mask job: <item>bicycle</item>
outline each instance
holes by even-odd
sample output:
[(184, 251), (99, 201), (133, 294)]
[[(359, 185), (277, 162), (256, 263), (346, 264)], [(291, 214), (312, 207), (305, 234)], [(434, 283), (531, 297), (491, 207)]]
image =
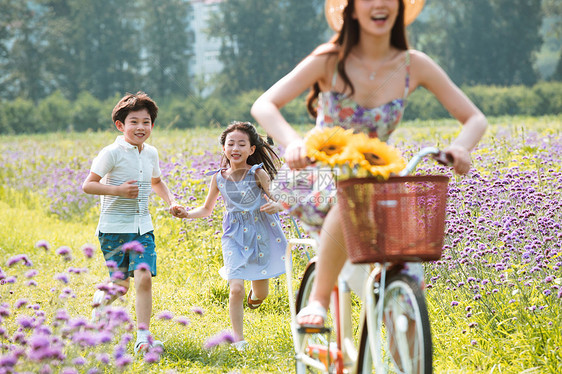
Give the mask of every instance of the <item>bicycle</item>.
[[(317, 241), (313, 239), (289, 239), (285, 259), (293, 341), (295, 349), (296, 369), (297, 374), (313, 371), (333, 373), (386, 373), (432, 373), (432, 347), (430, 325), (424, 294), (419, 284), (410, 275), (400, 272), (402, 263), (435, 260), (441, 256), (448, 181), (448, 176), (408, 176), (423, 158), (431, 154), (438, 163), (449, 165), (452, 160), (437, 148), (427, 147), (414, 156), (400, 175), (383, 182), (375, 182), (371, 179), (352, 179), (338, 183), (338, 199), (342, 201), (341, 210), (345, 241), (351, 263), (368, 264), (370, 271), (363, 283), (364, 289), (358, 327), (353, 327), (350, 284), (340, 275), (331, 297), (330, 312), (323, 327), (300, 327), (296, 322), (296, 314), (307, 305), (316, 272), (316, 258), (309, 259), (295, 301), (292, 282), (292, 251), (297, 246), (309, 247), (316, 251)], [(331, 338), (335, 329), (335, 339)]]

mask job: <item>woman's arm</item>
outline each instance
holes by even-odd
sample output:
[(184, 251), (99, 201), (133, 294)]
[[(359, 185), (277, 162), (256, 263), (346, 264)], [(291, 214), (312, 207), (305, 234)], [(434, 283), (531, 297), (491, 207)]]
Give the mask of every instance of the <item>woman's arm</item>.
[(411, 66), (412, 88), (419, 86), (423, 86), (435, 95), (435, 96), (449, 112), (449, 113), (463, 124), (463, 128), (461, 132), (448, 148), (444, 151), (454, 157), (454, 168), (457, 173), (464, 174), (469, 171), (471, 163), (470, 156), (470, 152), (480, 140), (484, 134), (487, 127), (487, 121), (484, 115), (460, 89), (459, 87), (454, 84), (443, 70), (431, 58), (419, 51), (411, 51), (412, 62)]
[(202, 218), (210, 216), (215, 206), (218, 197), (220, 192), (218, 188), (216, 178), (216, 174), (214, 174), (211, 181), (209, 186), (209, 190), (205, 201), (203, 206), (201, 206), (189, 211), (182, 207), (178, 214), (176, 216), (180, 218)]

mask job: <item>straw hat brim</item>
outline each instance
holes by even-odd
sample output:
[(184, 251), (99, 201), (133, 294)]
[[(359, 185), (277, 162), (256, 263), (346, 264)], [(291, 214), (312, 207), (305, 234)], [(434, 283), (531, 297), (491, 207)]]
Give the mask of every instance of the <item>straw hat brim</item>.
[[(326, 0), (325, 5), (325, 15), (330, 28), (335, 31), (339, 31), (343, 24), (343, 12), (349, 0)], [(417, 17), (420, 13), (426, 0), (404, 0), (405, 12), (404, 17), (405, 25), (411, 24)]]

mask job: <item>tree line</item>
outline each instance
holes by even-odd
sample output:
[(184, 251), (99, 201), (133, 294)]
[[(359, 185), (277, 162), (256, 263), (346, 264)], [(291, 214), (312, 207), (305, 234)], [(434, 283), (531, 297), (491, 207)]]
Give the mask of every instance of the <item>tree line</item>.
[[(194, 33), (190, 25), (195, 13), (189, 0), (139, 0), (125, 2), (121, 0), (0, 0), (0, 101), (22, 105), (65, 101), (87, 112), (96, 112), (87, 103), (102, 107), (125, 92), (145, 91), (161, 103), (184, 113), (206, 111), (214, 118), (220, 118), (221, 105), (228, 107), (240, 98), (252, 97), (266, 89), (286, 73), (320, 43), (329, 40), (331, 33), (324, 19), (323, 8), (324, 0), (227, 0), (222, 2), (207, 21), (207, 33), (221, 42), (219, 58), (225, 68), (211, 82), (215, 90), (208, 98), (197, 94), (201, 79), (192, 72)], [(422, 15), (408, 28), (410, 44), (435, 58), (456, 83), (462, 86), (532, 86), (542, 80), (535, 67), (537, 53), (543, 44), (543, 21), (550, 20), (546, 35), (557, 42), (561, 54), (562, 4), (559, 0), (428, 0)], [(79, 115), (75, 115), (68, 125), (75, 129), (100, 128), (99, 122), (82, 123)], [(562, 81), (562, 58), (553, 73), (544, 79)], [(12, 125), (0, 124), (0, 131), (19, 131)], [(45, 131), (48, 126), (37, 125), (37, 131)], [(187, 101), (192, 102), (185, 109), (179, 108)], [(210, 122), (201, 118), (201, 126)], [(305, 115), (298, 114), (297, 118), (305, 119)]]

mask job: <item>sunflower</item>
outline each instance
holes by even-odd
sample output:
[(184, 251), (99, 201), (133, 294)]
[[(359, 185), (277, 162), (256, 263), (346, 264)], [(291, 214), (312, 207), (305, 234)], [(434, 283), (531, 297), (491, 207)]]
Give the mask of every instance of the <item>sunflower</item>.
[(307, 149), (307, 156), (319, 162), (328, 164), (332, 166), (340, 163), (340, 157), (352, 139), (353, 134), (353, 130), (346, 130), (340, 127), (327, 127), (325, 128), (316, 128), (307, 133), (305, 140), (305, 145)]
[(349, 145), (363, 156), (363, 160), (359, 161), (359, 166), (373, 176), (387, 179), (391, 173), (397, 173), (406, 167), (406, 161), (401, 155), (399, 150), (381, 141), (377, 138), (370, 138), (363, 133), (355, 135)]

